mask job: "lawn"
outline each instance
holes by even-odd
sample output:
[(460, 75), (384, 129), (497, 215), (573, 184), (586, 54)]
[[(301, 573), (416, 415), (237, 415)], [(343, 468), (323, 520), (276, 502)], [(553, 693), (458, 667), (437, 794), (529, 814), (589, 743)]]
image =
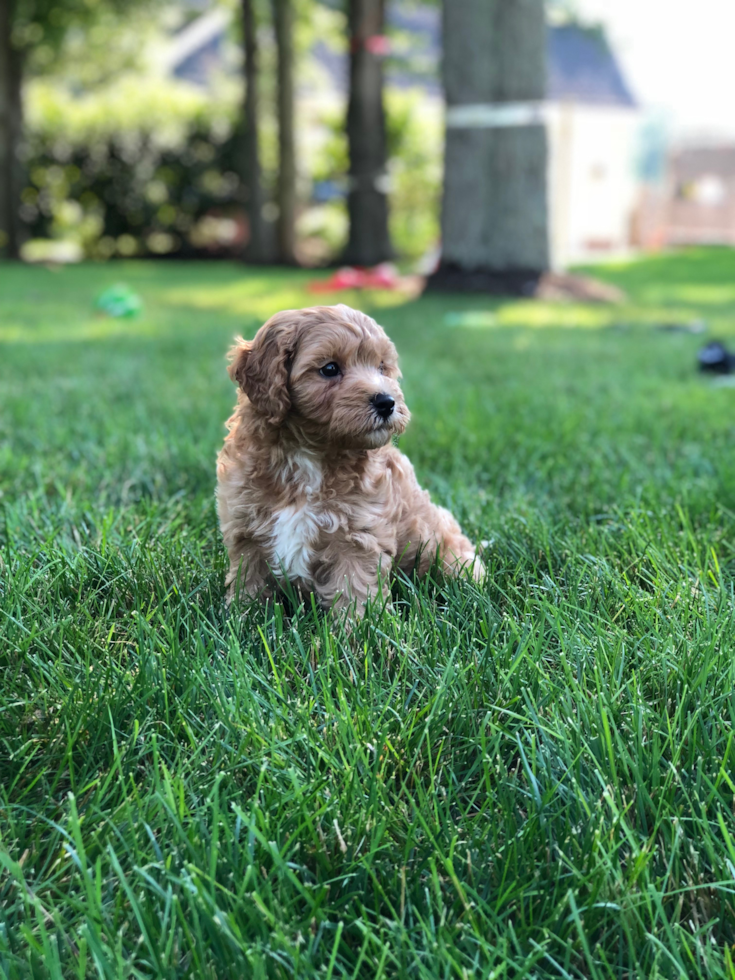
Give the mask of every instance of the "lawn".
[[(413, 421), (401, 443), (437, 500), (453, 509), (470, 536), (490, 540), (488, 584), (397, 581), (391, 610), (375, 613), (350, 633), (314, 610), (248, 607), (228, 616), (223, 601), (225, 558), (215, 522), (214, 461), (234, 395), (223, 356), (234, 332), (249, 334), (274, 310), (312, 302), (305, 272), (249, 271), (227, 264), (118, 263), (60, 270), (0, 266), (0, 967), (7, 978), (486, 978), (735, 978), (735, 388), (698, 375), (694, 357), (703, 337), (656, 327), (704, 318), (710, 336), (735, 337), (735, 252), (701, 249), (600, 271), (629, 294), (619, 309), (431, 295), (410, 303), (388, 293), (346, 297), (379, 318), (399, 347)], [(121, 280), (142, 294), (145, 312), (134, 320), (101, 319), (92, 308), (96, 294)]]

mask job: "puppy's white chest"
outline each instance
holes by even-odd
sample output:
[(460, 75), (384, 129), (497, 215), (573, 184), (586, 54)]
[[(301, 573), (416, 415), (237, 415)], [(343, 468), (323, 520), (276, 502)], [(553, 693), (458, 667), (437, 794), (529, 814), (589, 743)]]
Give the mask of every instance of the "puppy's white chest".
[(322, 484), (322, 468), (319, 459), (305, 451), (298, 451), (286, 457), (282, 471), (282, 480), (287, 484), (301, 489), (307, 497), (311, 497), (318, 492)]
[(309, 579), (314, 548), (319, 532), (321, 523), (312, 507), (308, 504), (287, 506), (278, 513), (274, 522), (271, 549), (271, 567), (276, 574), (284, 574), (288, 579), (296, 578)]

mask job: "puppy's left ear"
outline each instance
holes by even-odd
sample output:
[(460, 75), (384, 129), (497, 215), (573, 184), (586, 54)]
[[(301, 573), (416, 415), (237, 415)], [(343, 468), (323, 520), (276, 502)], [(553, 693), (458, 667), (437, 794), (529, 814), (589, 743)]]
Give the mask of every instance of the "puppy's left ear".
[(284, 318), (281, 323), (276, 316), (260, 329), (253, 341), (248, 342), (239, 337), (229, 353), (230, 363), (228, 370), (231, 378), (238, 383), (256, 410), (266, 416), (270, 425), (281, 425), (291, 405), (288, 389), (288, 377), (290, 364), (294, 351), (293, 326)]

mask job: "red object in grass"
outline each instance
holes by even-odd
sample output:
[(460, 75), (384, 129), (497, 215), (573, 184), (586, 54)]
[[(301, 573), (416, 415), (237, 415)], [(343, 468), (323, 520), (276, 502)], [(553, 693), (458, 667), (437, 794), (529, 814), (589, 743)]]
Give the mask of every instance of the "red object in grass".
[(394, 267), (388, 263), (384, 263), (372, 269), (357, 267), (345, 267), (337, 271), (328, 280), (318, 280), (311, 283), (309, 289), (313, 292), (334, 292), (358, 289), (377, 289), (392, 290), (400, 287), (400, 280)]

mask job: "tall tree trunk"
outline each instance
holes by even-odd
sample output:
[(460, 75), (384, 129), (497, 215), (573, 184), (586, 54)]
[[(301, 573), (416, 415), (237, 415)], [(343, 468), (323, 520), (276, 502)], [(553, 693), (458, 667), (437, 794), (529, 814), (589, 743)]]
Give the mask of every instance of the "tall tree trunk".
[(268, 261), (265, 225), (262, 210), (263, 206), (262, 175), (259, 150), (259, 74), (258, 65), (259, 57), (257, 29), (253, 5), (254, 0), (241, 0), (243, 38), (244, 42), (244, 67), (245, 83), (244, 116), (243, 179), (247, 196), (247, 210), (249, 222), (249, 239), (244, 252), (245, 260), (254, 263), (262, 263)]
[[(444, 0), (444, 82), (447, 105), (447, 125), (442, 228), (442, 261), (429, 285), (435, 288), (488, 290), (495, 292), (530, 293), (549, 264), (546, 185), (547, 155), (546, 128), (535, 109), (546, 95), (546, 30), (543, 0)], [(505, 117), (496, 110), (501, 103), (509, 103)], [(457, 108), (474, 107), (462, 117)]]
[(19, 214), (22, 173), (19, 151), (23, 127), (21, 88), (22, 84), (22, 55), (11, 43), (14, 0), (0, 0), (0, 256), (18, 259), (21, 240), (21, 227)]
[(279, 211), (277, 227), (278, 259), (283, 264), (295, 264), (295, 233), (296, 173), (294, 123), (294, 58), (293, 35), (293, 0), (273, 0), (274, 21), (277, 52), (277, 92), (279, 149), (279, 167), (277, 185), (277, 203)]
[(344, 261), (358, 265), (373, 265), (391, 258), (393, 254), (388, 229), (388, 203), (386, 193), (386, 132), (383, 93), (382, 41), (384, 29), (385, 0), (349, 0), (349, 27), (351, 43), (350, 70), (350, 87), (347, 123), (350, 163), (350, 188), (348, 197), (349, 239), (344, 255)]

